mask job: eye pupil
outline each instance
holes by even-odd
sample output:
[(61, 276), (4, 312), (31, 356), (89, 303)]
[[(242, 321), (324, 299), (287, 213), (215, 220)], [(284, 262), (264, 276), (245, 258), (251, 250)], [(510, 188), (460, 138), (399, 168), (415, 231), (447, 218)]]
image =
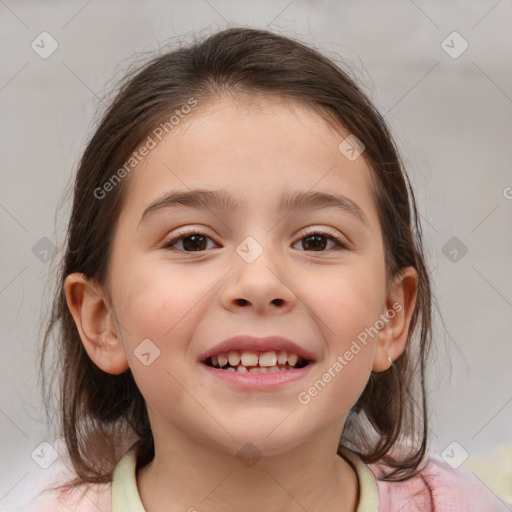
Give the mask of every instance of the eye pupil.
[(304, 241), (313, 240), (313, 244), (308, 242), (302, 244), (304, 249), (309, 250), (314, 250), (320, 248), (320, 249), (324, 249), (326, 245), (326, 237), (317, 234), (313, 234), (308, 236), (303, 239)]
[[(195, 235), (191, 235), (184, 237), (183, 238), (183, 247), (187, 250), (195, 251), (204, 249), (205, 243), (206, 238), (202, 235), (194, 234)], [(186, 242), (190, 240), (193, 240), (192, 244), (189, 244)], [(203, 243), (201, 243), (201, 238), (202, 240)]]

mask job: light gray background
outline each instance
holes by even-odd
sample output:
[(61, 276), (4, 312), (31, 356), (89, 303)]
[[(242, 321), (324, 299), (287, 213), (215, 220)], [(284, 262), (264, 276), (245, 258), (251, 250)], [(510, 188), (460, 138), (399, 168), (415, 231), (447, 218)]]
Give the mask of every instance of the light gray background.
[[(414, 185), (422, 217), (429, 261), (441, 311), (450, 337), (444, 336), (439, 319), (436, 323), (437, 360), (431, 369), (432, 451), (438, 453), (455, 440), (474, 458), (490, 453), (511, 442), (512, 408), (512, 278), (511, 265), (512, 175), (511, 171), (512, 97), (512, 1), (430, 2), (417, 0), (348, 2), (322, 1), (231, 2), (220, 0), (126, 2), (104, 1), (28, 1), (0, 0), (0, 37), (3, 61), (0, 72), (1, 156), (0, 220), (2, 232), (0, 294), (1, 312), (1, 430), (0, 509), (11, 510), (36, 490), (34, 483), (50, 472), (39, 467), (30, 456), (43, 440), (52, 443), (41, 409), (35, 355), (40, 338), (39, 324), (50, 268), (31, 251), (42, 237), (62, 245), (70, 202), (56, 210), (91, 130), (100, 100), (137, 53), (153, 51), (174, 36), (238, 25), (264, 27), (298, 37), (334, 58), (339, 56), (350, 61), (366, 89), (392, 127)], [(30, 46), (42, 31), (48, 31), (59, 44), (57, 51), (44, 61)], [(449, 56), (440, 45), (451, 32), (458, 31), (470, 46), (457, 60)], [(443, 254), (443, 247), (454, 236), (466, 245), (468, 253), (455, 263)]]

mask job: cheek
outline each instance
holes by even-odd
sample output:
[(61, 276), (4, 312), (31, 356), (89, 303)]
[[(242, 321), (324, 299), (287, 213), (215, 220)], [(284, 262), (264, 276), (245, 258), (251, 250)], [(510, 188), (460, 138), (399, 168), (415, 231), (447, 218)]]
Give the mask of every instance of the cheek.
[(112, 279), (116, 286), (116, 311), (121, 328), (126, 356), (136, 382), (144, 397), (158, 409), (172, 403), (174, 408), (183, 401), (183, 389), (181, 385), (186, 385), (190, 378), (189, 369), (191, 364), (195, 363), (195, 355), (190, 348), (190, 342), (199, 323), (204, 316), (210, 300), (209, 293), (215, 293), (214, 285), (218, 277), (198, 272), (177, 270), (165, 261), (138, 261), (133, 257), (129, 265), (125, 265), (124, 272), (117, 275), (117, 279)]
[(377, 337), (377, 331), (372, 331), (366, 326), (375, 324), (377, 308), (369, 306), (368, 301), (359, 302), (357, 308), (352, 301), (344, 302), (340, 300), (338, 306), (343, 306), (335, 321), (333, 329), (323, 333), (324, 337), (327, 341), (325, 358), (320, 361), (313, 377), (308, 383), (299, 397), (299, 403), (310, 408), (309, 413), (323, 418), (323, 422), (327, 424), (334, 422), (341, 416), (347, 414), (360, 397), (367, 383), (371, 373)]
[(314, 293), (310, 287), (307, 293), (312, 295), (310, 304), (317, 316), (322, 320), (319, 324), (323, 330), (324, 337), (328, 342), (329, 350), (343, 353), (357, 336), (376, 323), (385, 303), (385, 284), (384, 265), (377, 260), (371, 261), (365, 261), (361, 257), (360, 264), (340, 268), (335, 274), (331, 273), (322, 277), (324, 285), (319, 282)]
[(375, 326), (380, 317), (385, 299), (385, 275), (383, 262), (377, 257), (371, 260), (361, 258), (358, 265), (340, 268), (336, 275), (330, 274), (322, 286), (319, 282), (309, 304), (315, 314), (321, 321), (317, 322), (322, 331), (321, 335), (326, 341), (325, 357), (321, 360), (314, 380), (308, 383), (310, 387), (304, 390), (302, 403), (311, 407), (311, 412), (316, 411), (334, 421), (339, 414), (348, 412), (357, 401), (365, 387), (371, 372), (378, 331)]
[(189, 414), (194, 415), (199, 413), (183, 391), (183, 387), (190, 388), (188, 380), (187, 367), (183, 359), (187, 357), (190, 338), (192, 338), (203, 303), (200, 299), (211, 287), (204, 279), (194, 278), (194, 273), (175, 272), (165, 262), (138, 264), (134, 258), (129, 267), (125, 266), (129, 279), (119, 275), (115, 281), (117, 302), (116, 311), (123, 335), (123, 343), (130, 368), (137, 385), (148, 405), (148, 409), (159, 411), (185, 411), (191, 408)]
[(153, 340), (161, 350), (166, 350), (170, 345), (174, 346), (181, 340), (187, 341), (187, 334), (193, 335), (186, 329), (194, 323), (189, 320), (201, 313), (202, 302), (211, 287), (202, 274), (195, 272), (178, 271), (164, 262), (146, 262), (137, 265), (134, 261), (126, 275), (130, 278), (119, 277), (117, 281), (117, 294), (118, 300), (117, 307), (119, 319), (129, 333), (128, 338), (130, 345), (137, 344), (143, 339), (148, 338)]

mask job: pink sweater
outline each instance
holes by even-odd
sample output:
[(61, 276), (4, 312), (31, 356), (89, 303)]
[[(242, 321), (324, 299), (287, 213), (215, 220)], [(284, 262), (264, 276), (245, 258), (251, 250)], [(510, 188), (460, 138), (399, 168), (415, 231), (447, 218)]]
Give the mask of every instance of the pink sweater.
[[(377, 484), (379, 500), (378, 512), (416, 512), (420, 511), (445, 512), (512, 512), (512, 506), (508, 505), (498, 497), (474, 474), (461, 467), (455, 470), (448, 466), (440, 457), (430, 456), (424, 469), (416, 476), (404, 482), (389, 483), (376, 480)], [(371, 464), (367, 466), (376, 477), (383, 473), (382, 466)]]
[[(365, 465), (355, 452), (344, 449), (347, 460), (352, 463), (358, 476), (360, 489), (360, 499), (356, 512), (512, 512), (512, 508), (488, 489), (486, 485), (475, 475), (461, 467), (455, 470), (450, 467), (439, 457), (431, 456), (427, 459), (421, 472), (417, 475), (404, 482), (388, 482), (376, 480), (389, 468), (382, 464), (373, 464)], [(126, 454), (118, 465), (114, 477), (114, 483), (77, 487), (70, 492), (46, 491), (18, 512), (143, 512), (144, 510), (138, 494), (135, 475), (135, 455)], [(112, 511), (112, 500), (113, 488), (115, 497), (116, 509)]]

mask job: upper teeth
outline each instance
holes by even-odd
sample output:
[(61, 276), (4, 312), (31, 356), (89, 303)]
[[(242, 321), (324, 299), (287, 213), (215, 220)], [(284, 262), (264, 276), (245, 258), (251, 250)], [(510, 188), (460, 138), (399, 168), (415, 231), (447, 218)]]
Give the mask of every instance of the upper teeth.
[(254, 352), (256, 351), (239, 351), (233, 350), (228, 352), (220, 353), (211, 357), (211, 362), (214, 367), (223, 367), (229, 364), (233, 369), (237, 369), (243, 371), (251, 367), (269, 368), (274, 367), (277, 369), (288, 369), (297, 365), (299, 358), (297, 354), (280, 351)]

